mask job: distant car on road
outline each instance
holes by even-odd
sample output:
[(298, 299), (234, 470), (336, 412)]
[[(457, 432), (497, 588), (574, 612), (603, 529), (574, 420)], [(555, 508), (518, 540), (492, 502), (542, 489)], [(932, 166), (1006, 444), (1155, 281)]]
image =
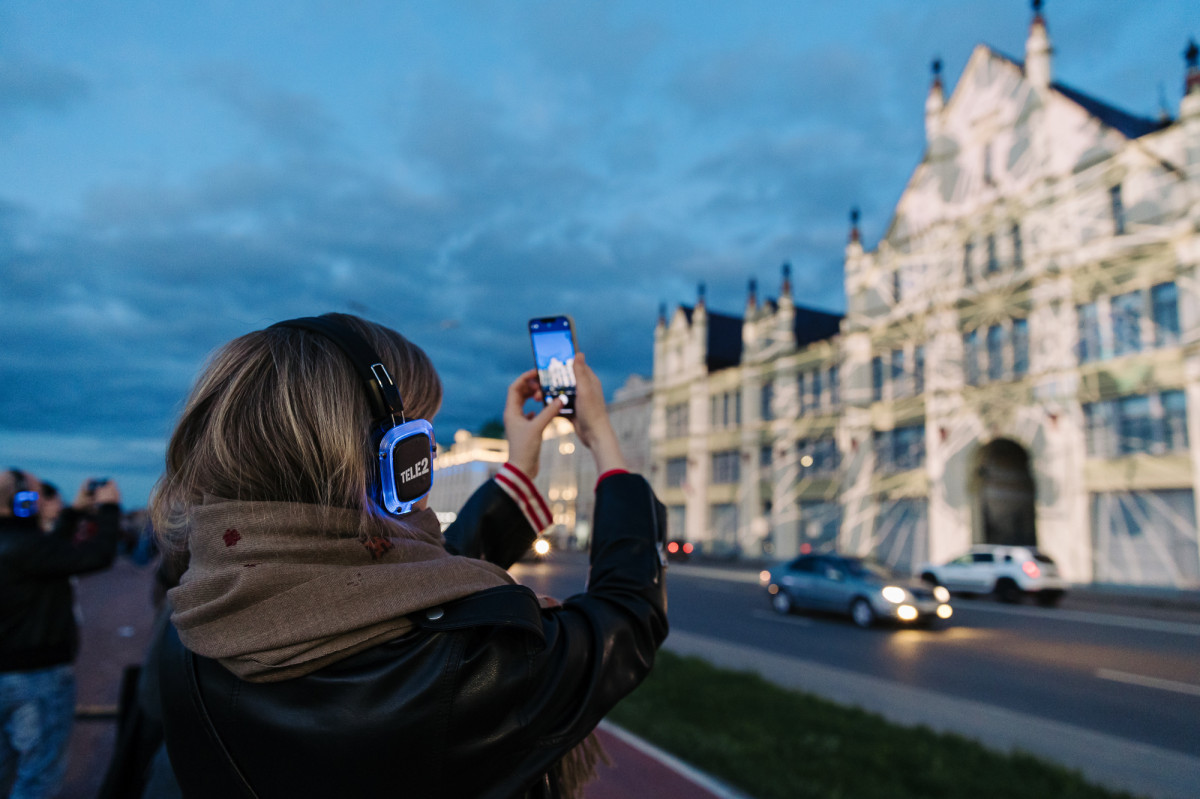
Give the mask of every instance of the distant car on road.
[(937, 619), (949, 619), (953, 612), (946, 589), (927, 585), (918, 580), (902, 577), (881, 564), (855, 557), (826, 553), (802, 555), (762, 573), (759, 578), (765, 583), (773, 609), (782, 614), (804, 609), (848, 614), (859, 627), (867, 627), (884, 620), (902, 623), (927, 623)]
[(1051, 558), (1033, 547), (992, 545), (976, 545), (962, 555), (942, 565), (925, 564), (918, 570), (923, 580), (931, 585), (943, 586), (953, 593), (966, 594), (993, 594), (1001, 601), (1011, 603), (1019, 602), (1026, 596), (1032, 596), (1042, 606), (1055, 606), (1066, 593), (1069, 584), (1059, 576), (1058, 567)]
[(683, 562), (689, 560), (694, 550), (693, 544), (681, 539), (672, 539), (667, 544), (667, 559)]

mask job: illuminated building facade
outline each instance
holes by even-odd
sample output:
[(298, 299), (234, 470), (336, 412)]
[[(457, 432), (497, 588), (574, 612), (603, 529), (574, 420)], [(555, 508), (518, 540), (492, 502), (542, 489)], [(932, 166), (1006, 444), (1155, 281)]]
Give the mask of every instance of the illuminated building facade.
[(855, 213), (845, 257), (846, 315), (825, 333), (829, 316), (794, 304), (786, 274), (780, 299), (759, 304), (753, 285), (742, 317), (711, 312), (703, 300), (660, 317), (656, 332), (650, 441), (654, 484), (670, 511), (674, 537), (688, 538), (713, 554), (790, 556), (801, 550), (828, 548), (874, 556), (904, 570), (957, 555), (976, 542), (1035, 544), (1055, 558), (1071, 581), (1190, 587), (1200, 585), (1200, 547), (1197, 542), (1198, 455), (1190, 440), (1200, 429), (1200, 75), (1195, 45), (1188, 49), (1184, 94), (1177, 120), (1139, 118), (1054, 81), (1047, 24), (1039, 12), (1031, 24), (1023, 63), (981, 45), (974, 50), (951, 96), (945, 98), (938, 64), (926, 104), (927, 145), (875, 250), (863, 249)]

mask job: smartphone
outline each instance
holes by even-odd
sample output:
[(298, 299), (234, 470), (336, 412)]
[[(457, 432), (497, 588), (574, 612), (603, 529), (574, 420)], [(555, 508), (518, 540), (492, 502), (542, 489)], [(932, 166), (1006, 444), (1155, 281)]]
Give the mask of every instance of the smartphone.
[(574, 365), (576, 348), (573, 322), (569, 316), (560, 315), (531, 319), (528, 323), (534, 357), (545, 404), (549, 404), (557, 397), (564, 397), (565, 403), (560, 411), (560, 415), (573, 415), (575, 411), (576, 383)]

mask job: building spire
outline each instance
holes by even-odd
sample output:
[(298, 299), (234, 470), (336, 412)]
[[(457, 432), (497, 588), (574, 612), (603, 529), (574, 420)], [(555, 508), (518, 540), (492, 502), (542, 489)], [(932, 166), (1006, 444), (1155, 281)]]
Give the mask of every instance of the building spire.
[(941, 113), (945, 105), (944, 90), (941, 76), (942, 68), (942, 60), (938, 57), (931, 62), (933, 78), (925, 106), (925, 115), (927, 140), (931, 141), (941, 132)]
[(665, 302), (660, 302), (658, 309), (658, 314), (657, 325), (666, 325), (667, 305)]
[(851, 227), (849, 237), (849, 243), (860, 243), (861, 239), (859, 227), (860, 212), (857, 207), (853, 207), (850, 212), (850, 219)]
[(698, 285), (697, 294), (697, 307), (700, 308), (704, 307), (706, 303), (705, 299), (706, 291), (706, 286), (704, 282), (700, 282)]
[(1049, 37), (1045, 18), (1042, 12), (1043, 0), (1032, 0), (1033, 16), (1026, 45), (1025, 73), (1028, 80), (1041, 89), (1049, 88), (1051, 81), (1051, 58), (1053, 51)]
[(1185, 63), (1185, 79), (1184, 96), (1194, 93), (1200, 93), (1200, 50), (1194, 38), (1191, 38), (1184, 53)]
[(782, 275), (782, 279), (781, 296), (786, 297), (790, 297), (792, 292), (791, 275), (791, 266), (790, 262), (784, 262), (781, 267)]
[(756, 310), (758, 305), (757, 300), (757, 281), (753, 278), (749, 278), (748, 289), (747, 308), (750, 310)]

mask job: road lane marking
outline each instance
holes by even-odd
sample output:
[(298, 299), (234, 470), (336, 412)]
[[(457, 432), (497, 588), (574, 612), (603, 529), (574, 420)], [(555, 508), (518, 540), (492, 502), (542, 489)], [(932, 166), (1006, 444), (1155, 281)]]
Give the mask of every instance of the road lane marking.
[(1100, 678), (1130, 684), (1170, 691), (1196, 696), (1200, 696), (1200, 685), (1186, 683), (1170, 680), (1139, 675), (1106, 669), (1098, 669), (1095, 675)]
[(1109, 615), (1058, 608), (1046, 608), (1036, 609), (986, 604), (986, 601), (963, 602), (959, 600), (953, 604), (956, 611), (969, 612), (975, 610), (985, 612), (1024, 616), (1065, 621), (1072, 621), (1148, 631), (1163, 632), (1200, 637), (1200, 625), (1139, 617)]
[(697, 577), (743, 583), (761, 584), (758, 572), (752, 572), (741, 570), (678, 564), (671, 564), (668, 568), (668, 573), (675, 571), (682, 576)]
[(807, 627), (812, 626), (813, 622), (809, 619), (791, 616), (786, 616), (773, 612), (762, 610), (756, 610), (752, 612), (753, 618), (764, 619), (797, 626), (802, 626)]

